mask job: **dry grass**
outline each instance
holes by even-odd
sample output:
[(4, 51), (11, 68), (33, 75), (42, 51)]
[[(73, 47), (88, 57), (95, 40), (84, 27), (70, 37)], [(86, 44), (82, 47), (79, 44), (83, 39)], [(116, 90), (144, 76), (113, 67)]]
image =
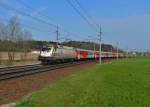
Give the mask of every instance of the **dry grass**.
[(12, 62), (9, 61), (8, 52), (0, 52), (0, 66), (2, 66), (3, 68), (3, 66), (18, 65), (30, 64), (39, 63), (38, 58), (39, 54), (35, 54), (30, 52), (26, 54), (26, 57), (23, 52), (15, 52), (14, 61)]

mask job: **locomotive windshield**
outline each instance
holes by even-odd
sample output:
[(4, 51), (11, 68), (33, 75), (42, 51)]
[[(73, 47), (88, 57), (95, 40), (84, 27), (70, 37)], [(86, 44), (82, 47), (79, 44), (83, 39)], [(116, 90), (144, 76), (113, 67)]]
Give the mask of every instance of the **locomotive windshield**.
[(50, 51), (52, 49), (50, 48), (42, 48), (42, 51)]

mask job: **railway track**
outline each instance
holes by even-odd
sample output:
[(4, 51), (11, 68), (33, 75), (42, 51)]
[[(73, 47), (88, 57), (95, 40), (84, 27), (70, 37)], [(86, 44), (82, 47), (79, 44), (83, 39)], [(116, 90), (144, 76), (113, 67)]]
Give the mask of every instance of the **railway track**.
[(73, 66), (87, 63), (91, 62), (93, 61), (78, 61), (80, 62), (75, 62), (61, 63), (50, 65), (44, 65), (38, 64), (32, 65), (20, 66), (12, 67), (4, 68), (0, 68), (0, 81), (2, 81), (15, 78), (24, 77), (22, 76), (30, 75), (43, 72), (49, 71), (62, 68)]

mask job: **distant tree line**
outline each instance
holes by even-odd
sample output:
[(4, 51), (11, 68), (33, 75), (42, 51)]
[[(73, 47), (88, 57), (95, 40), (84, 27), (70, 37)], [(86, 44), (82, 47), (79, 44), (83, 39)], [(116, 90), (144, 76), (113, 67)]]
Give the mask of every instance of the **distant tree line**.
[[(100, 44), (91, 42), (79, 41), (69, 41), (67, 42), (62, 42), (63, 45), (70, 46), (77, 48), (85, 49), (99, 51), (99, 45)], [(108, 44), (102, 44), (102, 51), (111, 52), (116, 52), (117, 50), (117, 48), (112, 45)], [(123, 52), (123, 50), (119, 49), (119, 52)]]
[[(67, 46), (83, 49), (92, 50), (99, 51), (99, 44), (97, 43), (88, 42), (82, 41), (68, 41), (66, 42), (59, 43), (57, 44)], [(42, 46), (50, 44), (56, 44), (56, 42), (50, 41), (34, 41), (36, 40), (32, 41), (33, 50), (34, 49), (41, 49), (42, 47)], [(102, 51), (111, 52), (116, 52), (117, 50), (117, 48), (112, 45), (108, 44), (102, 44)], [(123, 52), (123, 50), (119, 49), (119, 52)]]

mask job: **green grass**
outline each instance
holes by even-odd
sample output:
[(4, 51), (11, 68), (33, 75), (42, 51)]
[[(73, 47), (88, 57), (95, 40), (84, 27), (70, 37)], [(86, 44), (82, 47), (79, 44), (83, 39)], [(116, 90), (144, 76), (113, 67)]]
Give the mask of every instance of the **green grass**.
[(88, 69), (83, 72), (78, 73), (58, 81), (55, 83), (46, 88), (34, 93), (30, 97), (25, 99), (18, 104), (17, 107), (150, 107), (150, 59), (145, 59), (139, 58), (141, 59), (131, 59), (114, 62), (109, 64), (105, 64), (101, 66), (97, 65), (96, 67)]

